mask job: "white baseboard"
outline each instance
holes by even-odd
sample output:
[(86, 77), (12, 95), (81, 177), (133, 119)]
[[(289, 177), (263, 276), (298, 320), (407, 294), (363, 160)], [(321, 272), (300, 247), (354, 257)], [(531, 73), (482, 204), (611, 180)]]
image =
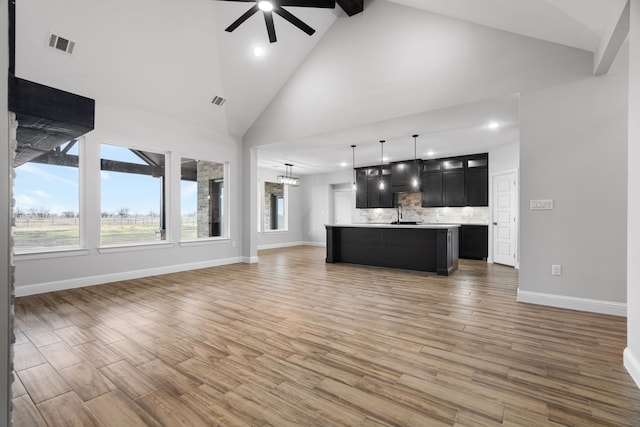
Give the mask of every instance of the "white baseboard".
[(16, 286), (15, 291), (16, 297), (26, 296), (70, 289), (103, 284), (125, 280), (129, 280), (152, 276), (172, 273), (239, 263), (243, 262), (243, 257), (236, 257), (232, 258), (222, 259), (191, 263), (159, 267), (147, 269), (101, 275), (65, 280), (34, 284), (20, 286)]
[(640, 389), (640, 361), (631, 351), (628, 347), (624, 351), (623, 355), (624, 359), (624, 365), (627, 370), (632, 378)]
[(558, 295), (525, 291), (518, 289), (517, 296), (517, 301), (527, 303), (550, 306), (554, 307), (605, 314), (627, 317), (627, 304), (615, 302), (589, 299), (583, 298)]
[(257, 246), (257, 250), (273, 249), (290, 247), (303, 245), (303, 242), (299, 241), (300, 242), (288, 242), (275, 244), (259, 245)]
[(243, 263), (247, 263), (251, 264), (254, 263), (258, 263), (259, 261), (259, 257), (255, 256), (257, 257), (243, 257), (242, 260)]
[(303, 242), (303, 245), (308, 246), (325, 247), (326, 247), (326, 243), (324, 242)]

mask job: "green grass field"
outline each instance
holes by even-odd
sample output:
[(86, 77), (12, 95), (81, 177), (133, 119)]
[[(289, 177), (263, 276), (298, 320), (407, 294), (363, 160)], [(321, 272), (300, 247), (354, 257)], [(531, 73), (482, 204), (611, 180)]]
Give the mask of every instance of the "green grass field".
[[(58, 217), (44, 218), (21, 217), (16, 219), (13, 229), (15, 248), (19, 250), (65, 246), (79, 246), (79, 219)], [(160, 240), (159, 217), (137, 217), (124, 218), (101, 218), (101, 245), (136, 243)], [(181, 239), (192, 239), (197, 237), (197, 226), (193, 217), (183, 217), (181, 227)]]

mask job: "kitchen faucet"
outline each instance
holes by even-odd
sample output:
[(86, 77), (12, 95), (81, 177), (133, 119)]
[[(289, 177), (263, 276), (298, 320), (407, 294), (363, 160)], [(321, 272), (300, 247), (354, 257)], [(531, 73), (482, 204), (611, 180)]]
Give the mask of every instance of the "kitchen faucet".
[(400, 220), (403, 218), (402, 211), (402, 206), (399, 202), (397, 205), (397, 222), (398, 226), (400, 224)]

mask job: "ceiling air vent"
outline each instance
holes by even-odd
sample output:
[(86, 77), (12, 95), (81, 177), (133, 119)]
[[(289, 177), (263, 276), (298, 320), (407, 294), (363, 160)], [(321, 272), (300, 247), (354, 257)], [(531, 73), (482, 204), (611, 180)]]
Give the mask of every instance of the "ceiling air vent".
[(215, 96), (212, 101), (213, 104), (221, 107), (226, 101), (226, 99), (222, 97), (219, 96)]
[(48, 42), (48, 46), (53, 49), (64, 52), (68, 54), (72, 54), (75, 46), (75, 42), (69, 40), (55, 34), (50, 34)]

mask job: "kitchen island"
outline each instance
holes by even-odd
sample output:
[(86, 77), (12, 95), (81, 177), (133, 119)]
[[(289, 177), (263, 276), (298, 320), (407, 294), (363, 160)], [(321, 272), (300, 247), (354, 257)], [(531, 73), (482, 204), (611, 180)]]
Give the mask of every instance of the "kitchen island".
[(325, 225), (327, 234), (326, 263), (334, 263), (339, 262), (434, 272), (440, 275), (450, 275), (458, 269), (458, 231), (459, 225), (423, 224), (411, 225), (399, 224), (344, 224)]

